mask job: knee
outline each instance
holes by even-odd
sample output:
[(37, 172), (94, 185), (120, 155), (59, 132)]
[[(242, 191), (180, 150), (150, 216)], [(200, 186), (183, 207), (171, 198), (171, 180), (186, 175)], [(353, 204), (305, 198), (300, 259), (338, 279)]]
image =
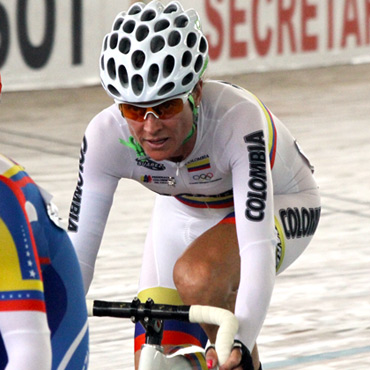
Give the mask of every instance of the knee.
[(205, 300), (206, 300), (207, 293), (212, 285), (212, 268), (206, 261), (190, 260), (184, 258), (180, 258), (175, 265), (173, 273), (173, 277), (175, 285), (184, 304), (206, 304)]

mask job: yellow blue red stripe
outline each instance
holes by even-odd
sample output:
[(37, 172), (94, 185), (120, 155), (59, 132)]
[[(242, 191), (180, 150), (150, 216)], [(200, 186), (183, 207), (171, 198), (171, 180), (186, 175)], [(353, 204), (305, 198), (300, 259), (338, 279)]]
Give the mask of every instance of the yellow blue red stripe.
[[(208, 340), (206, 335), (199, 324), (189, 323), (171, 320), (166, 320), (164, 323), (164, 327), (162, 343), (164, 345), (182, 345), (189, 344), (204, 347)], [(178, 293), (175, 289), (160, 287), (156, 287), (152, 288), (146, 289), (138, 293), (138, 297), (143, 303), (149, 298), (153, 299), (155, 303), (162, 304), (182, 305), (183, 303)], [(137, 323), (135, 330), (135, 344), (134, 342), (135, 351), (140, 350), (145, 341), (145, 331), (143, 327), (140, 323)]]
[[(37, 310), (45, 312), (44, 296), (41, 271), (38, 259), (38, 255), (34, 239), (24, 206), (26, 200), (22, 192), (15, 182), (4, 176), (0, 176), (0, 190), (1, 194), (0, 217), (0, 242), (2, 246), (0, 250), (0, 260), (3, 262), (0, 274), (0, 311), (25, 310)], [(17, 176), (18, 172), (16, 169), (11, 177)], [(23, 180), (28, 176), (22, 176)], [(13, 212), (7, 212), (10, 208)]]
[(226, 208), (234, 206), (233, 199), (233, 192), (234, 191), (230, 190), (226, 192), (218, 195), (212, 196), (197, 195), (185, 194), (181, 194), (174, 197), (184, 204), (192, 207), (199, 208)]
[(271, 113), (261, 100), (259, 100), (256, 96), (252, 94), (262, 109), (266, 118), (268, 126), (269, 134), (269, 154), (271, 170), (273, 168), (275, 160), (276, 154), (277, 140), (277, 136), (276, 127), (272, 116)]
[(211, 167), (209, 157), (207, 157), (197, 161), (186, 164), (186, 166), (188, 170), (188, 172), (192, 172), (199, 171), (203, 170), (208, 169)]

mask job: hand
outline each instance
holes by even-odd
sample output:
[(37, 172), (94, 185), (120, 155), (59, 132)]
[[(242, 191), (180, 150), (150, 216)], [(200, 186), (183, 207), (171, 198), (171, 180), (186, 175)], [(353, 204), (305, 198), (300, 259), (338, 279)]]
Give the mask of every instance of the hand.
[[(229, 357), (223, 365), (219, 367), (219, 370), (254, 370), (253, 363), (249, 350), (239, 341), (235, 341), (233, 348)], [(218, 362), (217, 354), (215, 350), (214, 346), (210, 346), (206, 352), (206, 361), (209, 369), (216, 369)]]

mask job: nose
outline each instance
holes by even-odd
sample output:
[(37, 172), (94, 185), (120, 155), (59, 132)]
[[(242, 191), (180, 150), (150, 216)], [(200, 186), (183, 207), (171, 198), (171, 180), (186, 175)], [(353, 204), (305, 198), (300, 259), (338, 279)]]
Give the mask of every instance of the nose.
[(152, 135), (156, 134), (156, 133), (162, 129), (162, 125), (161, 121), (157, 115), (152, 111), (147, 111), (144, 118), (144, 130)]

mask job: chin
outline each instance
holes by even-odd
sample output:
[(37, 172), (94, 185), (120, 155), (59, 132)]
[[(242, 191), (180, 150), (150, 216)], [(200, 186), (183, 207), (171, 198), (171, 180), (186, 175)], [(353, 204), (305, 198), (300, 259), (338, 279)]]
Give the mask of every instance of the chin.
[(165, 160), (169, 158), (165, 153), (155, 152), (147, 152), (146, 154), (152, 159), (156, 161), (161, 161)]

